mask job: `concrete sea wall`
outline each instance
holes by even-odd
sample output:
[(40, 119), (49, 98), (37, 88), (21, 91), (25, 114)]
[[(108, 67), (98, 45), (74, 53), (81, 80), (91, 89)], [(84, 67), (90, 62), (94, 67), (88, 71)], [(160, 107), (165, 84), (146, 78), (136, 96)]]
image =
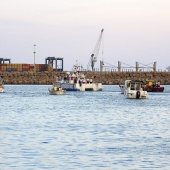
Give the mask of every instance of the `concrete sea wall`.
[[(145, 82), (151, 80), (156, 82), (159, 81), (164, 85), (170, 85), (170, 72), (83, 72), (88, 78), (93, 77), (95, 82), (101, 82), (105, 85), (116, 85), (121, 84), (126, 80), (128, 79), (133, 80), (141, 80)], [(38, 73), (30, 72), (0, 72), (0, 76), (3, 77), (4, 83), (5, 84), (48, 84), (52, 84), (56, 77), (57, 76), (61, 78), (65, 76), (63, 75), (66, 75), (66, 72), (36, 72)]]

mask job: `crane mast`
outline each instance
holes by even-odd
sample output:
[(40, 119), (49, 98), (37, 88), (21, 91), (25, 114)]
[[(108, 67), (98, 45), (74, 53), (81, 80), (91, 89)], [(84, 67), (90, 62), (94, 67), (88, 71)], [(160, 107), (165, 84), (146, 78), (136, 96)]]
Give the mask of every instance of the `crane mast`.
[(90, 65), (91, 63), (92, 72), (94, 69), (94, 65), (96, 61), (97, 63), (97, 58), (99, 53), (100, 47), (102, 41), (102, 37), (104, 29), (102, 29), (99, 37), (93, 52), (91, 55), (90, 60)]

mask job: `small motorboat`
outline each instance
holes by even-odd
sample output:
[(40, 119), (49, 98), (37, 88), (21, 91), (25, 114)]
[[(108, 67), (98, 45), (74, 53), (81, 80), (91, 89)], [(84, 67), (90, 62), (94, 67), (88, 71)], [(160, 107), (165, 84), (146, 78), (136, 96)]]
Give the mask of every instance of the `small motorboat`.
[(0, 76), (0, 93), (3, 93), (5, 89), (3, 81), (3, 80)]
[(132, 99), (144, 99), (148, 98), (148, 94), (146, 90), (145, 92), (144, 88), (143, 90), (144, 82), (140, 81), (130, 81), (126, 84), (125, 85), (125, 89), (124, 94), (127, 98)]
[(50, 94), (53, 95), (59, 95), (67, 93), (66, 92), (66, 90), (61, 86), (61, 82), (54, 82), (52, 87), (48, 89)]
[(160, 82), (158, 82), (155, 84), (154, 85), (153, 81), (149, 81), (147, 85), (146, 85), (144, 89), (148, 92), (163, 92), (164, 91), (164, 87), (162, 87), (160, 86)]
[(0, 85), (0, 93), (3, 93), (5, 88), (3, 85)]

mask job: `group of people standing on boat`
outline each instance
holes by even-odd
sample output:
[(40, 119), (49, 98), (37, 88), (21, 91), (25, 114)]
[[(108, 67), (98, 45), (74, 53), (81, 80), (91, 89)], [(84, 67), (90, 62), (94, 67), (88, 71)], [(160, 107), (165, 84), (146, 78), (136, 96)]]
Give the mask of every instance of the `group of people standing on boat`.
[(85, 83), (88, 84), (92, 84), (93, 82), (93, 77), (92, 76), (88, 79), (86, 79), (84, 74), (80, 74), (77, 70), (77, 72), (73, 72), (73, 74), (72, 74), (69, 72), (65, 73), (67, 74), (65, 75), (63, 81), (64, 79), (64, 83), (71, 83), (69, 82), (76, 84), (76, 83), (85, 84)]
[(149, 86), (152, 86), (153, 88), (157, 87), (156, 88), (160, 87), (160, 81), (156, 82), (157, 83), (153, 82), (149, 82)]

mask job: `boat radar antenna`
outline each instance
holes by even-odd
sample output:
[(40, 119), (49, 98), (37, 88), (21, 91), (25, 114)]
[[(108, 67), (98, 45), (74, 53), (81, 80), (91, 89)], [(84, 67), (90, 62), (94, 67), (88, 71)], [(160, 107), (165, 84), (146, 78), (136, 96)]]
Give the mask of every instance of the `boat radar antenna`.
[(99, 37), (93, 52), (91, 55), (89, 62), (89, 64), (91, 64), (92, 71), (94, 71), (94, 65), (96, 61), (97, 63), (97, 58), (99, 53), (100, 47), (102, 41), (102, 37), (104, 29), (102, 29)]

